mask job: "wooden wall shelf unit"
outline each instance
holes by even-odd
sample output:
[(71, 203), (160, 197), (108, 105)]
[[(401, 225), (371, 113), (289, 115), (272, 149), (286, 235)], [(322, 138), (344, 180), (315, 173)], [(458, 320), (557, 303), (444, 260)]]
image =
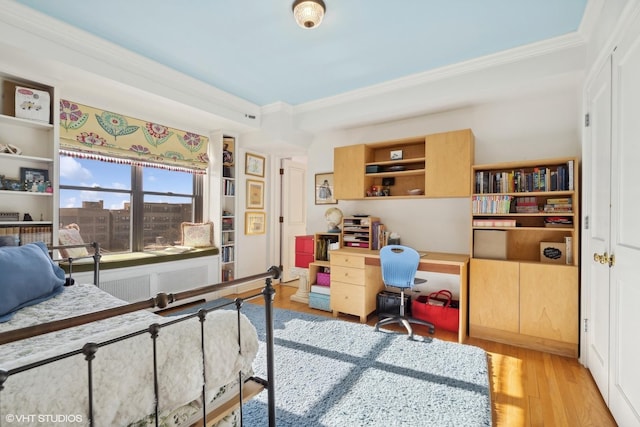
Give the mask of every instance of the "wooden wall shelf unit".
[(560, 158), (544, 160), (473, 166), (472, 229), (469, 294), (470, 300), (469, 324), (471, 336), (503, 342), (574, 357), (578, 355), (579, 316), (579, 236), (578, 158)]
[[(471, 194), (470, 185), (470, 169), (473, 162), (474, 144), (474, 136), (470, 129), (424, 136), (334, 148), (334, 191), (337, 199), (421, 198), (428, 197), (467, 197)], [(382, 181), (393, 180), (393, 184), (387, 185)]]

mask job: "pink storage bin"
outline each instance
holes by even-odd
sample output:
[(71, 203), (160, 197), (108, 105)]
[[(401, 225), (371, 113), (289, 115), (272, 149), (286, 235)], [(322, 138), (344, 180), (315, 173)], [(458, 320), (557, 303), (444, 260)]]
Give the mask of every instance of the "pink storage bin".
[(330, 284), (330, 275), (331, 274), (327, 273), (318, 272), (317, 274), (316, 281), (317, 285), (325, 286), (329, 286)]

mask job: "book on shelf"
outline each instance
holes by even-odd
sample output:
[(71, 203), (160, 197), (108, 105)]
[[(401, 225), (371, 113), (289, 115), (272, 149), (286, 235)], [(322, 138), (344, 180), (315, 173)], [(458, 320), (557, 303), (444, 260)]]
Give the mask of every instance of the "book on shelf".
[(52, 246), (52, 226), (48, 225), (43, 225), (39, 226), (22, 226), (0, 227), (0, 246), (14, 246), (23, 245), (36, 242), (42, 242), (49, 246)]
[(234, 279), (234, 273), (233, 269), (226, 269), (226, 268), (222, 270), (222, 281), (230, 281)]
[(574, 160), (569, 160), (566, 164), (534, 167), (500, 171), (476, 171), (475, 176), (474, 190), (476, 194), (494, 193), (533, 192), (556, 191), (572, 191), (574, 188), (573, 175), (574, 177)]
[(572, 198), (568, 197), (563, 197), (565, 198), (551, 198), (547, 199), (546, 203), (549, 204), (571, 204), (572, 202)]
[(510, 212), (512, 196), (504, 195), (474, 195), (472, 198), (472, 210), (474, 214), (490, 213), (493, 214), (506, 214)]
[(566, 258), (565, 256), (566, 264), (571, 265), (573, 264), (573, 249), (572, 244), (573, 246), (572, 237), (570, 236), (566, 236), (565, 239), (565, 250)]
[(568, 217), (564, 217), (558, 216), (560, 217), (546, 217), (544, 221), (545, 227), (558, 228), (573, 228), (573, 222), (572, 218)]
[(570, 198), (551, 198), (546, 201), (544, 208), (544, 212), (573, 212), (572, 199)]
[(473, 219), (473, 227), (516, 227), (517, 224), (515, 219)]
[(567, 161), (568, 177), (567, 189), (572, 191), (573, 189), (574, 191), (574, 178), (573, 180), (574, 174), (574, 161), (572, 160)]
[(20, 243), (20, 227), (0, 227), (0, 246), (18, 246)]
[(538, 213), (539, 211), (537, 200), (535, 196), (530, 196), (526, 197), (515, 197), (516, 213)]

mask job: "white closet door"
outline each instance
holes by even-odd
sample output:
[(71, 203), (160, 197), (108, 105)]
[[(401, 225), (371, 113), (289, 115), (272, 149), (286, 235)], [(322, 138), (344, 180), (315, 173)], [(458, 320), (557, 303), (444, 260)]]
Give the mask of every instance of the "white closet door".
[(292, 276), (291, 269), (295, 264), (295, 235), (305, 235), (306, 227), (306, 165), (292, 161), (285, 158), (282, 162), (283, 174), (281, 175), (282, 181), (282, 203), (281, 210), (283, 218), (281, 242), (282, 246), (282, 282), (286, 282), (294, 280), (297, 276)]
[(640, 319), (640, 187), (639, 183), (640, 157), (640, 13), (634, 20), (628, 33), (613, 54), (613, 95), (612, 170), (613, 174), (611, 247), (616, 261), (611, 270), (611, 334), (609, 407), (620, 426), (640, 426), (640, 341), (639, 337)]
[(584, 211), (589, 219), (583, 235), (587, 246), (583, 256), (583, 288), (588, 294), (588, 307), (585, 315), (588, 320), (588, 326), (586, 340), (586, 363), (605, 401), (608, 402), (609, 375), (610, 319), (609, 307), (610, 283), (609, 277), (610, 269), (608, 264), (603, 264), (594, 259), (594, 254), (601, 255), (610, 251), (611, 145), (611, 59), (604, 65), (587, 91), (590, 125), (587, 129), (587, 142), (585, 146), (583, 169), (586, 189), (584, 199)]

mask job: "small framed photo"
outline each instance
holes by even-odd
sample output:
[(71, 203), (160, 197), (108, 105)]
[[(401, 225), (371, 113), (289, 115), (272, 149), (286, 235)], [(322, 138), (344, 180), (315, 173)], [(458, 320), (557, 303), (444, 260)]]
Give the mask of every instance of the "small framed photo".
[(44, 192), (49, 185), (49, 174), (48, 170), (44, 169), (37, 169), (24, 167), (20, 167), (20, 181), (23, 186), (25, 191)]
[(391, 150), (390, 153), (390, 160), (402, 160), (403, 158), (403, 151), (401, 150)]
[(246, 209), (264, 209), (264, 182), (255, 180), (247, 180), (246, 185)]
[(245, 214), (245, 235), (252, 235), (265, 234), (266, 230), (266, 216), (265, 212), (251, 212), (247, 211)]
[(246, 153), (245, 164), (245, 174), (250, 175), (258, 176), (260, 177), (264, 177), (265, 158), (261, 156), (249, 153)]
[(228, 137), (223, 137), (223, 166), (234, 166), (234, 160), (235, 142), (234, 138)]
[(334, 196), (334, 184), (333, 173), (320, 173), (315, 175), (315, 205), (330, 204), (337, 204), (337, 201)]

